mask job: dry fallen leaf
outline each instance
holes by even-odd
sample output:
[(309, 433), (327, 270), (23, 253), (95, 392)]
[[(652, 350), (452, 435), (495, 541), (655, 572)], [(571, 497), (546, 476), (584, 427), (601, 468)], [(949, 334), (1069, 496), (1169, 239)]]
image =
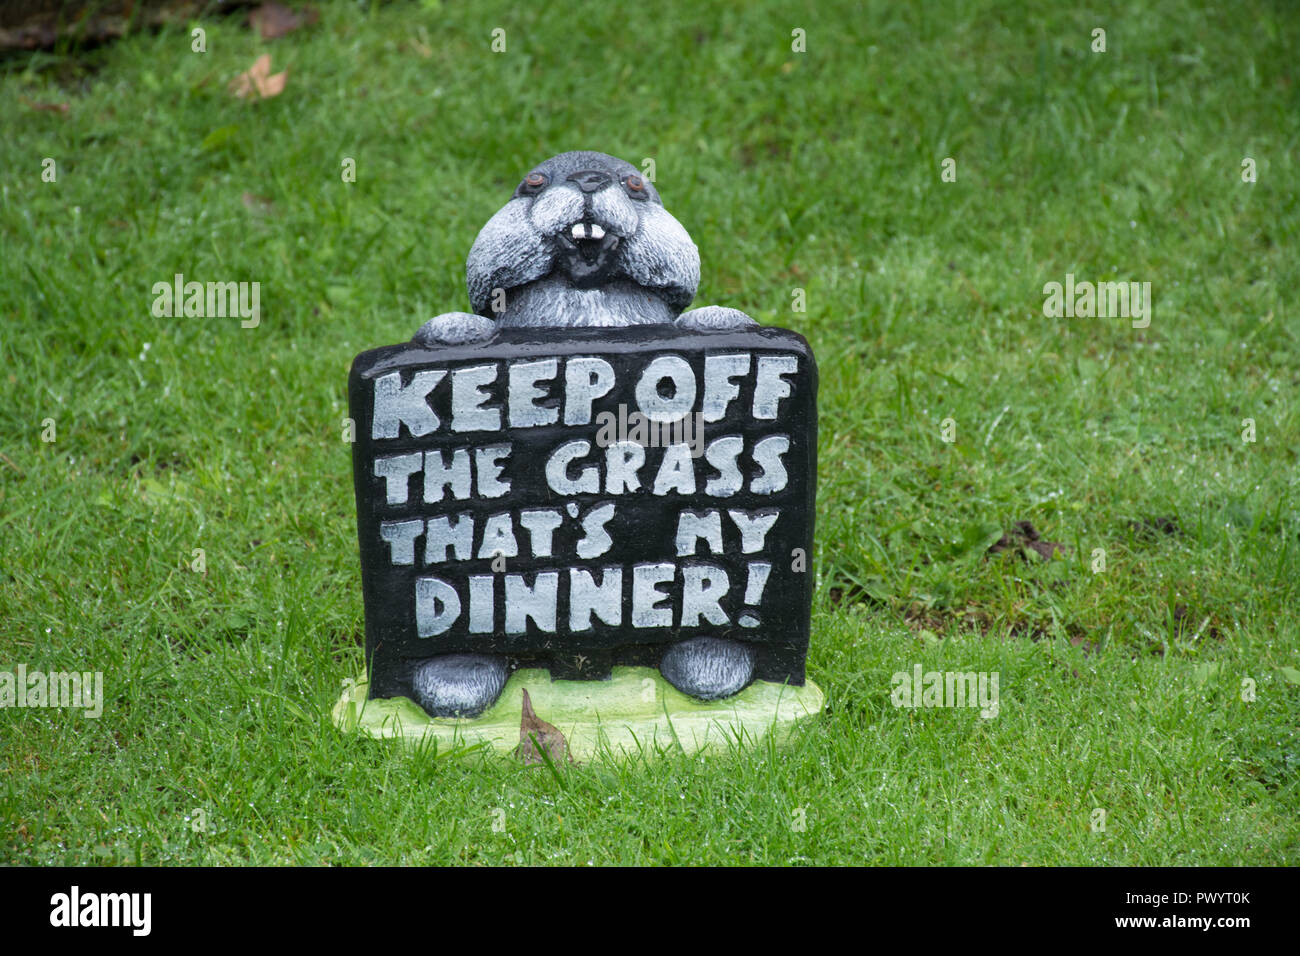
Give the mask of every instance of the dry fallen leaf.
[(305, 26), (313, 24), (319, 19), (319, 11), (313, 7), (307, 7), (301, 13), (278, 2), (267, 2), (252, 11), (249, 17), (250, 26), (257, 30), (263, 40), (267, 40), (276, 38)]
[(407, 46), (422, 57), (427, 59), (432, 57), (433, 52), (428, 31), (423, 25), (417, 28), (417, 38), (410, 38), (407, 42)]
[(8, 465), (17, 473), (21, 476), (25, 476), (25, 472), (6, 455), (2, 452), (0, 452), (0, 458), (4, 463)]
[(270, 54), (262, 54), (247, 72), (239, 74), (230, 84), (230, 90), (236, 97), (247, 98), (256, 92), (258, 98), (264, 99), (276, 96), (283, 92), (287, 78), (287, 70), (270, 76), (271, 60)]
[(567, 751), (567, 743), (561, 731), (553, 725), (539, 718), (534, 711), (527, 690), (522, 690), (522, 715), (520, 733), (520, 744), (516, 752), (526, 765), (543, 763), (544, 759), (538, 745), (545, 750), (553, 762), (563, 762), (566, 758), (572, 763), (572, 758)]
[(246, 191), (241, 194), (241, 200), (246, 209), (255, 214), (264, 215), (270, 214), (273, 210), (273, 199), (258, 195)]
[(63, 113), (67, 113), (70, 108), (67, 102), (59, 103), (35, 102), (29, 100), (24, 97), (22, 101), (30, 108), (37, 111), (43, 111)]
[(432, 47), (415, 39), (409, 39), (406, 45), (409, 49), (426, 59), (432, 57), (433, 52)]

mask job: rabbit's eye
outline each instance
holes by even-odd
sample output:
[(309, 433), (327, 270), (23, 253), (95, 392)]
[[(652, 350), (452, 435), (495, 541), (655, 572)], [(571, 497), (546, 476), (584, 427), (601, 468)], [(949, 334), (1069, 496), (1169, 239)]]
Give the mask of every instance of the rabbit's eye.
[(623, 181), (630, 197), (637, 199), (644, 199), (648, 198), (648, 194), (644, 180), (639, 176), (634, 174), (629, 176)]
[(517, 189), (515, 195), (517, 196), (532, 196), (537, 194), (543, 190), (549, 183), (549, 177), (541, 172), (532, 172), (526, 176)]

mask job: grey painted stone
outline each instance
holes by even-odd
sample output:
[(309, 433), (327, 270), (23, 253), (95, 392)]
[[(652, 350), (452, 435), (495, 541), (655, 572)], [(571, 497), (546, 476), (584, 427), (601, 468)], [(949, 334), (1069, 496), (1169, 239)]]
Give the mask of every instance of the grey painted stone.
[(714, 700), (732, 696), (749, 684), (754, 675), (754, 650), (747, 645), (734, 641), (705, 636), (675, 643), (666, 650), (660, 664), (661, 675), (680, 691), (702, 700)]
[(414, 698), (432, 717), (473, 717), (478, 715), (498, 697), (508, 677), (509, 669), (504, 658), (492, 655), (458, 654), (446, 654), (427, 659), (413, 668), (411, 684)]

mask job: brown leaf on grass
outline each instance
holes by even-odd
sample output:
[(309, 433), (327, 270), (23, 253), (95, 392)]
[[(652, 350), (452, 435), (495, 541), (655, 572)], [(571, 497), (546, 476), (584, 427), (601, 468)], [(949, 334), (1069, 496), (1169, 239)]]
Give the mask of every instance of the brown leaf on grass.
[(567, 751), (567, 743), (561, 731), (553, 725), (539, 718), (534, 711), (527, 690), (522, 690), (522, 713), (520, 733), (520, 743), (516, 752), (526, 766), (543, 763), (542, 749), (554, 762), (573, 761)]
[(417, 27), (417, 37), (406, 40), (406, 47), (412, 50), (423, 58), (427, 59), (432, 57), (433, 51), (429, 35), (427, 29), (423, 26)]
[(307, 25), (311, 25), (319, 21), (319, 11), (313, 7), (306, 7), (301, 12), (276, 2), (266, 2), (252, 11), (249, 16), (249, 25), (257, 30), (262, 39), (268, 40), (277, 38)]
[(259, 100), (280, 95), (283, 91), (287, 80), (287, 69), (277, 74), (271, 75), (271, 54), (262, 54), (254, 63), (250, 69), (236, 77), (230, 84), (230, 90), (236, 97), (245, 98), (252, 96), (255, 92)]
[(17, 473), (21, 476), (25, 476), (25, 472), (6, 455), (2, 452), (0, 452), (0, 459)]
[(269, 215), (273, 210), (273, 199), (258, 195), (246, 191), (241, 194), (241, 201), (245, 208), (254, 214), (263, 215)]
[(65, 114), (69, 112), (70, 107), (68, 103), (56, 103), (34, 102), (29, 100), (24, 97), (21, 101), (31, 109), (37, 111), (57, 112)]

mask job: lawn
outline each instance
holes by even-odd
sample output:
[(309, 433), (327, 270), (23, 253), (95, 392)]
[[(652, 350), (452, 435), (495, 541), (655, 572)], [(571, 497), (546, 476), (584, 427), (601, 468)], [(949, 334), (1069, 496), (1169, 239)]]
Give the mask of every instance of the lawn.
[[(103, 713), (19, 707), (0, 711), (0, 863), (1294, 864), (1300, 861), (1300, 309), (1300, 15), (1283, 3), (1136, 2), (1101, 8), (1044, 2), (823, 3), (677, 4), (672, 12), (604, 4), (582, 12), (494, 2), (321, 3), (321, 22), (268, 42), (234, 17), (204, 20), (206, 53), (184, 23), (85, 52), (6, 57), (0, 71), (0, 669), (102, 671)], [(537, 160), (578, 147), (654, 163), (658, 190), (701, 249), (700, 304), (726, 304), (807, 336), (821, 365), (818, 519), (810, 677), (827, 693), (827, 712), (802, 724), (787, 745), (553, 768), (340, 735), (328, 716), (345, 682), (361, 674), (363, 618), (346, 414), (347, 369), (358, 351), (405, 340), (432, 314), (468, 308), (463, 262), (477, 231)], [(260, 282), (260, 321), (155, 316), (154, 283), (187, 280)], [(916, 669), (998, 674), (999, 710), (894, 707), (893, 675)], [(1075, 282), (1150, 282), (1150, 319), (1048, 316), (1043, 286)], [(232, 96), (228, 84), (265, 52), (288, 74), (282, 94), (256, 102)]]

